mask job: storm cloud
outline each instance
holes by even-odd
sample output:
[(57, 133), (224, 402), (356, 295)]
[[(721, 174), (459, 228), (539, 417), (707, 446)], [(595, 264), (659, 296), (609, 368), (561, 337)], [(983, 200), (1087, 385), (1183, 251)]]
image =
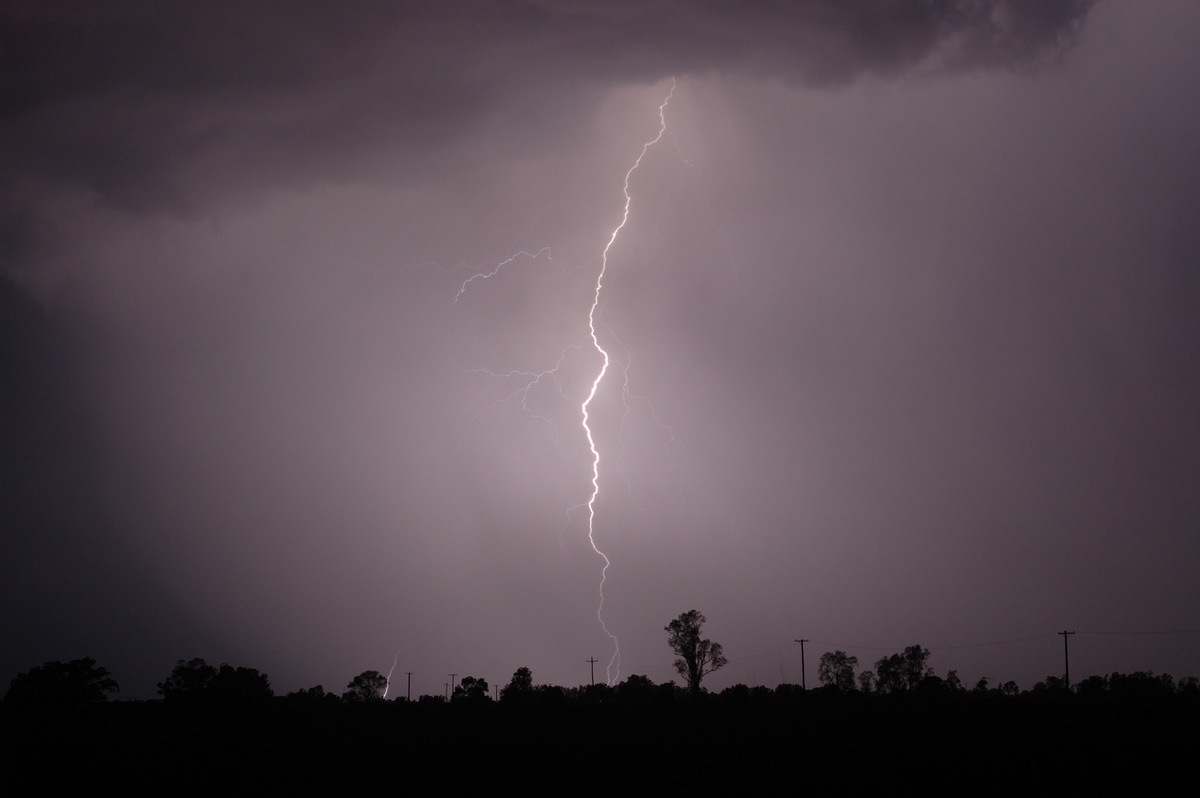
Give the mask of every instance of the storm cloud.
[(232, 191), (304, 188), (322, 180), (383, 178), (374, 154), (382, 150), (405, 155), (385, 170), (388, 180), (419, 183), (435, 178), (446, 152), (486, 139), (494, 146), (532, 148), (563, 146), (562, 138), (578, 136), (588, 108), (613, 83), (650, 84), (674, 75), (746, 74), (808, 84), (842, 84), (862, 75), (1026, 64), (1056, 56), (1074, 39), (1092, 3), (1069, 0), (1043, 3), (924, 0), (917, 2), (743, 3), (735, 12), (719, 2), (530, 3), (503, 2), (314, 4), (217, 2), (200, 7), (171, 7), (150, 3), (16, 3), (3, 12), (5, 171), (24, 197), (25, 181), (76, 186), (113, 205), (139, 212), (196, 210)]

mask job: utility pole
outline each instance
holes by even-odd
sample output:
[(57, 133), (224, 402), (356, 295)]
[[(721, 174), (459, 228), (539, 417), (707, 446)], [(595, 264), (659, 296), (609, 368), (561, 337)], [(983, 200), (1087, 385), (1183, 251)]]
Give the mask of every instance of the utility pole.
[(802, 689), (806, 689), (805, 655), (804, 650), (804, 643), (811, 641), (808, 639), (796, 639), (793, 641), (800, 644), (801, 648), (802, 670)]
[(451, 680), (450, 685), (451, 683), (451, 690), (457, 688), (458, 684), (456, 678), (457, 674), (451, 672), (450, 676)]
[(411, 702), (411, 678), (412, 672), (406, 672), (407, 678), (407, 687), (406, 700)]
[(590, 657), (586, 662), (590, 663), (591, 669), (591, 679), (590, 684), (594, 687), (594, 666), (597, 661), (594, 657)]
[(1069, 666), (1069, 653), (1068, 640), (1070, 635), (1075, 635), (1075, 631), (1064, 631), (1057, 633), (1064, 637), (1064, 681), (1066, 689), (1070, 689)]

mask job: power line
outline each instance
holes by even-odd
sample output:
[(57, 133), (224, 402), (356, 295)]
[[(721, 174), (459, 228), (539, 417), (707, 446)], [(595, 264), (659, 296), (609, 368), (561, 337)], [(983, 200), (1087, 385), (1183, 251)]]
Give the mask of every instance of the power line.
[[(934, 645), (924, 646), (932, 652), (965, 649), (1014, 644), (1046, 639), (1053, 636), (1047, 633), (1015, 638), (945, 645)], [(1160, 630), (1130, 630), (1118, 631), (1082, 630), (1078, 632), (1087, 636), (1158, 636), (1200, 634), (1200, 628)], [(904, 646), (885, 646), (849, 644), (820, 640), (810, 640), (816, 644), (838, 649), (878, 651), (893, 651)]]
[[(1046, 639), (1053, 636), (1049, 634), (1041, 634), (1024, 637), (962, 644), (923, 646), (932, 652), (937, 651), (957, 650), (1019, 643)], [(813, 642), (836, 649), (878, 651), (894, 651), (905, 646), (875, 646), (839, 643), (819, 640), (812, 641)]]
[(1086, 635), (1105, 636), (1139, 636), (1172, 635), (1200, 634), (1200, 628), (1193, 629), (1167, 630), (1131, 631), (1094, 631), (1084, 630), (1082, 633)]

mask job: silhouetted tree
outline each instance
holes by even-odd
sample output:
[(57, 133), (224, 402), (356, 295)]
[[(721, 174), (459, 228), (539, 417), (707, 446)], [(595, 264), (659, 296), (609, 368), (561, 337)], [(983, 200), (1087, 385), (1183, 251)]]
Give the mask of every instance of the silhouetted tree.
[(164, 681), (157, 684), (157, 691), (166, 700), (176, 702), (199, 702), (203, 700), (208, 685), (217, 676), (217, 670), (214, 666), (208, 665), (203, 658), (194, 658), (187, 661), (179, 660), (169, 675)]
[(107, 669), (97, 666), (93, 658), (82, 658), (67, 662), (51, 661), (19, 674), (12, 680), (5, 696), (5, 702), (14, 705), (78, 705), (106, 701), (109, 694), (117, 692), (120, 688)]
[(871, 693), (875, 691), (877, 687), (878, 680), (874, 671), (868, 669), (860, 673), (858, 677), (858, 683), (860, 691), (864, 693)]
[(1175, 680), (1168, 674), (1155, 675), (1150, 672), (1136, 672), (1128, 674), (1113, 672), (1108, 678), (1109, 692), (1115, 695), (1123, 695), (1133, 697), (1146, 698), (1169, 695), (1175, 693)]
[(528, 701), (533, 695), (532, 673), (528, 667), (520, 667), (514, 673), (509, 684), (500, 689), (500, 700), (504, 702), (521, 701)]
[(876, 691), (882, 693), (894, 693), (902, 691), (904, 687), (901, 671), (901, 658), (899, 654), (895, 654), (882, 658), (875, 663), (876, 679)]
[(384, 699), (388, 682), (385, 676), (375, 670), (367, 670), (352, 679), (342, 697), (346, 701), (356, 703), (379, 701)]
[(246, 667), (236, 667), (223, 663), (219, 668), (209, 665), (202, 657), (186, 661), (180, 660), (167, 678), (157, 685), (159, 694), (168, 701), (184, 703), (229, 704), (243, 704), (268, 701), (274, 694), (267, 676), (255, 669)]
[(933, 675), (933, 671), (927, 664), (931, 652), (919, 645), (913, 645), (906, 648), (903, 653), (901, 671), (904, 682), (907, 689), (913, 690), (927, 677)]
[(578, 688), (575, 695), (582, 701), (590, 703), (602, 703), (611, 701), (615, 696), (615, 688), (603, 682), (594, 684), (584, 685)]
[(804, 687), (800, 685), (785, 683), (781, 683), (774, 689), (774, 694), (777, 698), (790, 703), (794, 703), (803, 700), (806, 691)]
[(234, 667), (223, 663), (205, 689), (208, 700), (216, 703), (229, 704), (245, 704), (266, 702), (274, 695), (267, 676), (253, 668), (243, 667)]
[(1049, 692), (1053, 693), (1060, 692), (1067, 692), (1067, 686), (1061, 677), (1055, 676), (1048, 676), (1044, 681), (1036, 682), (1031, 691), (1032, 693), (1044, 693)]
[(658, 688), (650, 678), (644, 675), (632, 674), (616, 686), (615, 690), (617, 699), (625, 702), (640, 704), (649, 703), (657, 699), (660, 694)]
[(937, 696), (943, 696), (950, 692), (950, 688), (945, 680), (931, 673), (922, 679), (916, 686), (915, 691), (917, 694), (927, 698)]
[(857, 665), (857, 657), (847, 655), (844, 651), (839, 650), (832, 652), (825, 652), (820, 658), (818, 665), (818, 678), (824, 684), (845, 692), (855, 689), (855, 676), (854, 672)]
[(567, 692), (562, 686), (556, 685), (539, 685), (534, 688), (537, 699), (537, 703), (541, 706), (556, 706), (566, 703), (568, 699)]
[(779, 704), (789, 688), (785, 687), (785, 693), (777, 693), (770, 688), (759, 684), (753, 687), (741, 683), (725, 688), (719, 695), (724, 704), (745, 707), (767, 707)]
[(930, 652), (917, 644), (906, 648), (903, 653), (890, 655), (879, 660), (875, 663), (877, 681), (876, 690), (882, 693), (891, 693), (914, 691), (924, 678), (933, 674), (927, 663)]
[(700, 629), (707, 619), (703, 614), (694, 609), (680, 615), (664, 628), (668, 633), (668, 643), (677, 656), (674, 666), (679, 674), (687, 680), (689, 690), (694, 695), (699, 695), (702, 677), (724, 666), (727, 662), (721, 645), (700, 637)]
[(484, 702), (490, 700), (488, 693), (489, 687), (485, 679), (465, 675), (454, 688), (451, 695), (451, 701), (457, 703), (467, 702), (471, 703)]
[(322, 684), (309, 688), (301, 688), (286, 695), (285, 698), (290, 702), (305, 704), (332, 703), (338, 702), (341, 698), (335, 693), (327, 692)]

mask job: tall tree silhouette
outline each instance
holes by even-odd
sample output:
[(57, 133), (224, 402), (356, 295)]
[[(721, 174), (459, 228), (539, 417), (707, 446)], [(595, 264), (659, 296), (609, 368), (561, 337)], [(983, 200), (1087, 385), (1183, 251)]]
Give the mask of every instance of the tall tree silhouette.
[(515, 671), (509, 683), (500, 690), (500, 700), (504, 702), (527, 701), (534, 693), (533, 689), (532, 674), (529, 668), (522, 666)]
[(694, 609), (681, 614), (664, 628), (668, 633), (668, 643), (678, 657), (674, 664), (678, 673), (686, 679), (690, 692), (694, 695), (699, 693), (702, 677), (727, 664), (721, 644), (701, 638), (701, 628), (707, 619), (703, 614)]
[(844, 651), (837, 650), (822, 654), (818, 666), (818, 677), (823, 684), (831, 686), (843, 691), (853, 690), (855, 686), (855, 676), (854, 671), (858, 663), (857, 658), (849, 655)]

